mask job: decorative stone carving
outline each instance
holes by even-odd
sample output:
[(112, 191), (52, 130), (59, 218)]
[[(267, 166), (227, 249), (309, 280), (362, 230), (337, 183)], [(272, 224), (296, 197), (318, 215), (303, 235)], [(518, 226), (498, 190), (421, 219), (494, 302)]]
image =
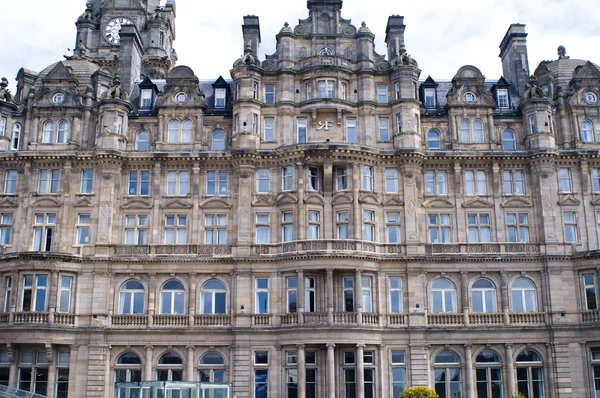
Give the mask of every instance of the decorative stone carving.
[(13, 97), (8, 88), (8, 81), (6, 77), (2, 77), (0, 84), (0, 100), (12, 103), (14, 103)]
[(569, 59), (570, 57), (566, 55), (566, 50), (565, 46), (561, 45), (557, 48), (557, 54), (558, 52), (559, 59)]
[(523, 100), (534, 98), (544, 98), (545, 94), (543, 90), (538, 86), (538, 82), (536, 77), (533, 75), (531, 75), (530, 80), (525, 91), (523, 95)]
[(77, 22), (95, 22), (95, 18), (93, 14), (93, 5), (91, 4), (86, 4), (86, 9), (83, 14), (79, 16)]
[(250, 43), (247, 43), (244, 51), (244, 55), (243, 55), (235, 62), (233, 66), (236, 67), (240, 66), (249, 65), (260, 66), (260, 62), (256, 56), (254, 54)]
[(120, 77), (117, 73), (114, 77), (112, 82), (107, 91), (103, 94), (102, 99), (120, 99), (125, 101), (129, 101), (129, 96), (126, 92), (121, 89), (121, 84)]

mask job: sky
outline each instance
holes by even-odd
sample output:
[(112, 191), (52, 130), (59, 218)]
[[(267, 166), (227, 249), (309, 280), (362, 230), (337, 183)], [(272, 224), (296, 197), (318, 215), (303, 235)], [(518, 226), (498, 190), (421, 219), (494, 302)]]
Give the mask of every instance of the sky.
[[(388, 15), (403, 15), (406, 27), (405, 40), (407, 51), (419, 64), (423, 81), (429, 74), (436, 80), (450, 80), (461, 66), (470, 64), (479, 68), (488, 80), (496, 80), (503, 74), (499, 54), (499, 44), (511, 23), (522, 23), (526, 25), (530, 70), (531, 74), (540, 61), (557, 58), (557, 46), (564, 45), (569, 56), (600, 63), (600, 55), (592, 50), (600, 48), (600, 8), (596, 0), (491, 0), (469, 1), (445, 0), (413, 1), (375, 0), (344, 0), (341, 17), (348, 19), (358, 28), (363, 20), (376, 36), (376, 53), (387, 54), (384, 38)], [(306, 0), (177, 0), (176, 38), (174, 45), (179, 57), (178, 65), (190, 66), (200, 79), (215, 80), (221, 75), (229, 80), (232, 63), (243, 53), (244, 46), (241, 28), (244, 15), (257, 15), (260, 19), (262, 41), (259, 56), (263, 61), (265, 54), (273, 54), (276, 45), (275, 36), (286, 21), (294, 28), (299, 19), (307, 18)], [(75, 21), (85, 8), (86, 0), (21, 0), (10, 3), (10, 12), (4, 12), (1, 48), (0, 76), (7, 76), (14, 94), (16, 73), (22, 67), (38, 71), (72, 53), (76, 32)]]

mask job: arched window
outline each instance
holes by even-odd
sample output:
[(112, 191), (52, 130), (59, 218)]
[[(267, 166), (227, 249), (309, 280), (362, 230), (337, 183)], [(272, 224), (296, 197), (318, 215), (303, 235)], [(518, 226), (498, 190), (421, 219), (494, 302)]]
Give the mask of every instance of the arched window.
[(211, 150), (216, 151), (224, 151), (225, 149), (225, 132), (222, 130), (218, 129), (213, 132), (212, 137)]
[(120, 355), (117, 359), (115, 366), (115, 383), (124, 382), (141, 382), (142, 364), (141, 360), (138, 355), (132, 352), (127, 352)]
[(175, 352), (167, 352), (160, 357), (158, 361), (157, 368), (157, 381), (183, 381), (183, 361), (181, 357)]
[(460, 141), (463, 142), (471, 142), (471, 125), (469, 120), (465, 119), (462, 119), (460, 123)]
[(500, 358), (493, 350), (482, 350), (477, 356), (475, 362), (477, 397), (503, 397), (502, 378), (502, 366)]
[(436, 355), (434, 362), (435, 390), (440, 397), (446, 397), (450, 398), (457, 397), (462, 397), (461, 374), (460, 359), (456, 354), (449, 350), (445, 350)]
[(214, 279), (211, 279), (202, 286), (201, 297), (201, 302), (202, 314), (226, 314), (226, 290), (224, 284), (218, 280)]
[(13, 127), (13, 132), (11, 140), (11, 150), (18, 150), (19, 148), (21, 137), (21, 126), (19, 123), (15, 123)]
[(192, 141), (192, 137), (193, 125), (191, 121), (189, 120), (185, 120), (182, 122), (181, 141), (183, 143), (191, 143)]
[(174, 280), (169, 280), (161, 287), (161, 299), (160, 314), (184, 314), (185, 310), (185, 289), (181, 282)]
[(168, 132), (167, 143), (192, 143), (192, 134), (193, 126), (191, 120), (185, 120), (181, 123), (176, 120), (171, 120), (168, 124)]
[(55, 122), (51, 120), (44, 122), (43, 128), (43, 132), (42, 143), (53, 143), (53, 139), (55, 126)]
[(516, 359), (517, 381), (517, 388), (518, 392), (523, 394), (527, 397), (544, 397), (544, 387), (543, 366), (542, 359), (536, 351), (529, 349), (525, 349), (519, 353)]
[(150, 136), (148, 131), (146, 130), (141, 130), (137, 132), (135, 142), (135, 150), (138, 151), (148, 151), (150, 146)]
[(475, 313), (493, 313), (497, 312), (496, 297), (496, 290), (494, 284), (489, 280), (484, 278), (480, 278), (472, 285), (472, 311)]
[(484, 129), (483, 122), (480, 120), (475, 120), (473, 123), (473, 128), (474, 132), (473, 141), (477, 143), (481, 143), (484, 142)]
[(130, 280), (121, 285), (120, 293), (119, 314), (143, 314), (145, 305), (145, 290), (142, 284), (136, 280)]
[(427, 145), (428, 149), (440, 149), (440, 133), (438, 130), (434, 129), (428, 132), (427, 137)]
[(60, 121), (58, 125), (58, 128), (57, 143), (66, 143), (68, 142), (69, 134), (69, 123), (66, 121)]
[(594, 141), (593, 130), (593, 126), (591, 122), (587, 120), (583, 120), (581, 126), (581, 141), (584, 142), (592, 142)]
[(433, 313), (456, 313), (456, 289), (454, 285), (450, 280), (443, 278), (434, 281), (431, 290), (431, 309)]
[(503, 135), (502, 143), (503, 147), (503, 150), (509, 151), (510, 150), (516, 150), (516, 144), (515, 135), (514, 131), (510, 130), (504, 130)]
[(168, 137), (167, 142), (170, 143), (176, 143), (178, 142), (179, 132), (179, 122), (176, 120), (170, 120), (168, 124)]
[(537, 306), (536, 291), (532, 282), (525, 278), (517, 278), (512, 285), (511, 289), (512, 305), (512, 312), (537, 312)]
[(223, 358), (219, 353), (215, 352), (206, 352), (201, 358), (199, 364), (199, 382), (208, 382), (221, 383), (225, 382), (225, 375), (226, 373), (225, 362)]

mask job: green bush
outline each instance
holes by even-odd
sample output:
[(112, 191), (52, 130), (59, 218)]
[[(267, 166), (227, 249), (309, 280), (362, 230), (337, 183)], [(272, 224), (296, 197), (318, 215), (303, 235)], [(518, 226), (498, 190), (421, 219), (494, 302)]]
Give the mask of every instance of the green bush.
[(525, 398), (527, 397), (523, 394), (519, 392), (511, 394), (510, 398)]
[(439, 398), (439, 395), (433, 389), (426, 387), (410, 387), (401, 393), (399, 398)]

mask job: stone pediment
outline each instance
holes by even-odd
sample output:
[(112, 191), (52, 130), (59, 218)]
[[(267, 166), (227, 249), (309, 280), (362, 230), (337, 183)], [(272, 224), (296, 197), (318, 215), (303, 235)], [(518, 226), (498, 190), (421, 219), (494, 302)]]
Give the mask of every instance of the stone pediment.
[(380, 200), (376, 194), (370, 193), (365, 193), (367, 194), (362, 194), (359, 198), (359, 203), (376, 204), (381, 204)]
[(268, 195), (257, 195), (252, 202), (253, 207), (254, 206), (269, 206), (273, 205), (273, 201), (271, 197)]
[(288, 192), (284, 192), (284, 193), (279, 194), (276, 200), (276, 204), (279, 205), (295, 204), (299, 201), (297, 197), (293, 194)]
[(600, 196), (596, 198), (591, 201), (591, 204), (594, 206), (600, 206)]
[(93, 207), (96, 205), (95, 204), (91, 199), (90, 197), (86, 196), (80, 198), (75, 202), (74, 207)]
[(47, 207), (61, 207), (62, 205), (59, 201), (54, 198), (50, 197), (43, 197), (38, 199), (33, 202), (32, 207), (46, 208)]
[(462, 205), (463, 208), (476, 208), (489, 207), (493, 207), (493, 203), (486, 199), (479, 197), (478, 197), (465, 201)]
[(582, 202), (576, 198), (571, 194), (568, 194), (568, 195), (561, 197), (558, 203), (561, 206), (577, 206)]
[(332, 204), (349, 204), (353, 202), (353, 198), (352, 195), (347, 192), (339, 192), (335, 194), (334, 194), (332, 198)]
[(72, 70), (66, 67), (62, 62), (58, 62), (52, 70), (45, 76), (43, 80), (44, 82), (53, 81), (71, 81), (78, 82), (72, 74)]
[(430, 208), (454, 208), (454, 203), (450, 200), (446, 198), (436, 197), (432, 198), (429, 198), (423, 202), (423, 207)]
[(576, 68), (574, 72), (574, 79), (578, 80), (579, 79), (600, 79), (600, 71), (589, 61), (582, 65)]
[(321, 195), (315, 194), (308, 194), (304, 199), (304, 203), (311, 204), (319, 205), (323, 205), (325, 204), (325, 200), (324, 199)]
[(532, 207), (533, 203), (529, 197), (516, 196), (514, 197), (510, 197), (502, 201), (501, 206), (502, 207), (506, 208), (511, 207)]
[(385, 199), (383, 204), (386, 206), (402, 206), (404, 205), (404, 201), (399, 197), (398, 196), (394, 196), (386, 199)]
[(188, 209), (192, 208), (192, 204), (191, 204), (187, 201), (179, 199), (173, 199), (169, 201), (168, 201), (160, 206), (161, 208), (166, 209)]
[[(233, 204), (229, 201), (223, 198), (217, 197), (212, 197), (207, 199), (200, 203), (200, 207), (204, 209), (205, 208), (231, 208)], [(191, 209), (191, 204), (190, 207)]]
[(129, 199), (124, 202), (121, 206), (122, 208), (127, 209), (149, 209), (153, 207), (152, 203), (149, 199), (137, 198), (132, 198), (134, 199)]
[(5, 208), (14, 208), (18, 207), (18, 204), (14, 197), (5, 197), (0, 200), (0, 207)]

